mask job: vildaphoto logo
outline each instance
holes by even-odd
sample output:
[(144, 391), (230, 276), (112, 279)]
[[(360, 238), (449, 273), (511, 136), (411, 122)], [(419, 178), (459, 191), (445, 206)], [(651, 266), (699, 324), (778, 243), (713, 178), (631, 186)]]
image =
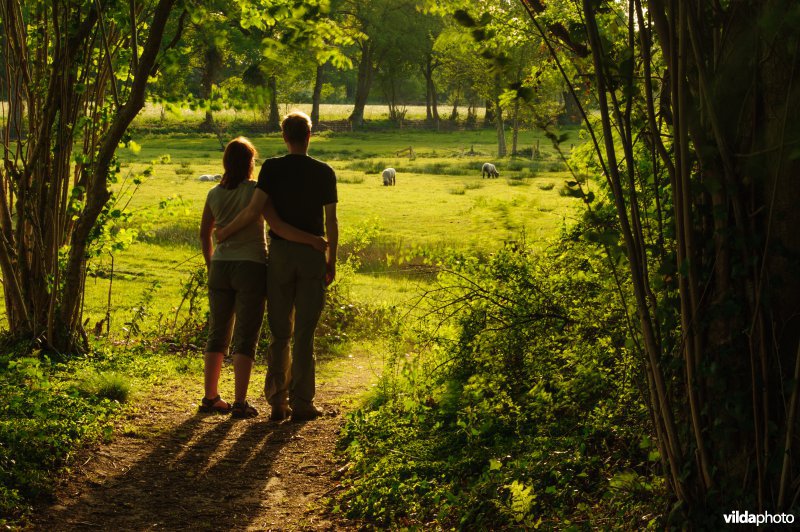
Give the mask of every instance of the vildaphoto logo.
[(768, 512), (756, 513), (734, 511), (723, 515), (726, 524), (754, 524), (758, 526), (765, 524), (793, 524), (795, 521), (795, 516), (790, 513), (772, 514)]

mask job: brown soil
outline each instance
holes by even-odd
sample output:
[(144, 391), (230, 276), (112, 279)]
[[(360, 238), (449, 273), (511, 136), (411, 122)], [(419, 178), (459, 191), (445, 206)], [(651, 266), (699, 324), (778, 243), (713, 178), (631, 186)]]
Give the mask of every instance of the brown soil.
[[(251, 387), (251, 402), (261, 414), (250, 420), (233, 420), (228, 416), (196, 414), (202, 382), (177, 383), (156, 391), (157, 402), (137, 408), (120, 426), (121, 433), (112, 443), (87, 451), (76, 461), (57, 489), (55, 503), (34, 512), (31, 527), (38, 530), (353, 530), (361, 526), (325, 510), (324, 501), (341, 488), (337, 480), (343, 465), (333, 454), (348, 400), (368, 389), (378, 371), (366, 353), (333, 362), (337, 375), (317, 384), (317, 404), (330, 414), (306, 423), (268, 422), (268, 407), (259, 392), (264, 368), (255, 369)], [(223, 390), (230, 390), (230, 368), (223, 368)]]

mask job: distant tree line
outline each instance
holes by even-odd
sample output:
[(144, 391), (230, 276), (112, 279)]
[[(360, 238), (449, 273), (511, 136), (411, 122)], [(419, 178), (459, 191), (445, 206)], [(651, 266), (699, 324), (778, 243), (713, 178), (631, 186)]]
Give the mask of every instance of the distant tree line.
[[(349, 119), (355, 129), (363, 125), (366, 103), (385, 103), (390, 121), (403, 122), (407, 105), (426, 105), (426, 119), (434, 124), (442, 120), (461, 121), (475, 126), (534, 122), (532, 101), (521, 108), (519, 102), (500, 101), (510, 82), (548, 60), (541, 46), (531, 41), (531, 35), (519, 31), (494, 34), (495, 47), (506, 49), (512, 77), (494, 68), (492, 58), (452, 16), (452, 10), (426, 2), (378, 0), (336, 0), (318, 3), (321, 15), (310, 25), (299, 28), (291, 21), (266, 27), (253, 22), (253, 13), (264, 7), (216, 0), (197, 7), (187, 22), (182, 45), (171, 52), (165, 73), (151, 88), (152, 98), (198, 106), (206, 111), (203, 128), (213, 128), (213, 112), (225, 107), (253, 108), (262, 113), (266, 129), (274, 132), (279, 126), (279, 102), (312, 103), (312, 120), (318, 120), (320, 103), (345, 103), (354, 106)], [(544, 106), (563, 121), (580, 119), (575, 111), (559, 77), (551, 75), (537, 77), (539, 116)], [(509, 19), (520, 16), (520, 6), (510, 5), (507, 11), (498, 15)], [(487, 107), (486, 124), (479, 124), (476, 109)], [(505, 153), (504, 141), (499, 143), (501, 153)]]

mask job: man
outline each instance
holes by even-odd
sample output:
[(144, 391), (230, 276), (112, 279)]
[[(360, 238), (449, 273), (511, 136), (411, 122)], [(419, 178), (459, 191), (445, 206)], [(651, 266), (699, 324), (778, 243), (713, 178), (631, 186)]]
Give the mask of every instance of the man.
[[(327, 254), (307, 245), (285, 240), (270, 230), (269, 263), (267, 278), (267, 314), (272, 337), (268, 352), (268, 368), (264, 393), (272, 409), (270, 419), (278, 421), (290, 416), (295, 422), (314, 419), (323, 413), (314, 405), (315, 387), (315, 358), (313, 352), (314, 333), (324, 304), (325, 288), (334, 280), (338, 242), (338, 224), (336, 212), (337, 194), (335, 173), (330, 166), (309, 156), (308, 151), (312, 123), (305, 113), (295, 111), (284, 117), (281, 127), (289, 154), (265, 160), (250, 204), (232, 223), (216, 232), (219, 242), (254, 221), (271, 203), (280, 218), (289, 225), (320, 237), (327, 236)], [(290, 364), (289, 341), (294, 340)]]

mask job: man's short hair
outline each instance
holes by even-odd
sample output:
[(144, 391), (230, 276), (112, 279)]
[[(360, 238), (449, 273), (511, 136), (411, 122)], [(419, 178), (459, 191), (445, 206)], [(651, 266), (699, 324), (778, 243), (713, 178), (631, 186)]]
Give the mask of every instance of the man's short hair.
[(305, 113), (301, 111), (293, 111), (285, 116), (281, 124), (281, 128), (285, 139), (292, 144), (297, 144), (304, 143), (310, 132), (312, 127), (312, 123), (310, 117)]

